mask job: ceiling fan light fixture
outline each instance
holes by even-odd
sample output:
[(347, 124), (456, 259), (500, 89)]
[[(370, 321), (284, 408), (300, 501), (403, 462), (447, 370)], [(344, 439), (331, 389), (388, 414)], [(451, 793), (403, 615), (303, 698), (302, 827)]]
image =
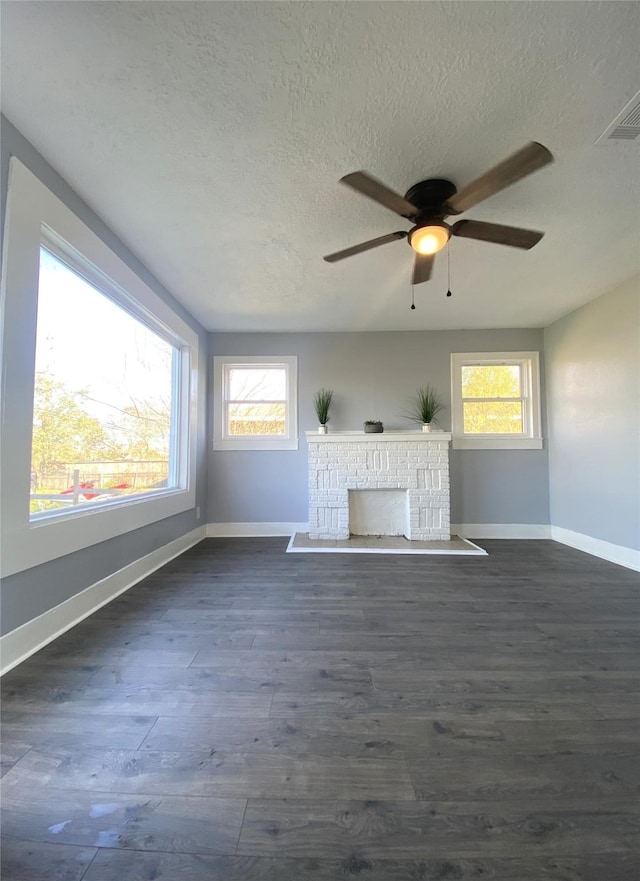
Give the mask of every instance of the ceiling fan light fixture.
[(448, 227), (445, 223), (433, 223), (426, 225), (414, 228), (409, 235), (409, 242), (412, 248), (419, 254), (427, 255), (434, 254), (441, 250), (448, 243), (450, 236), (450, 231)]

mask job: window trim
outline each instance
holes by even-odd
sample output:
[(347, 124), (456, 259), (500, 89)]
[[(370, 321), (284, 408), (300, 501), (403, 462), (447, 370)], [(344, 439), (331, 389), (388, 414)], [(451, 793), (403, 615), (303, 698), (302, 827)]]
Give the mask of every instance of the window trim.
[[(1, 301), (3, 386), (13, 392), (3, 395), (0, 476), (2, 487), (2, 576), (19, 572), (194, 508), (197, 425), (198, 334), (76, 215), (15, 157), (11, 157), (3, 249), (3, 268)], [(123, 498), (98, 506), (85, 506), (46, 517), (29, 520), (29, 501), (38, 286), (40, 245), (56, 245), (79, 266), (94, 276), (89, 280), (128, 311), (179, 348), (182, 362), (178, 431), (180, 448), (178, 486), (156, 494)]]
[[(511, 352), (451, 353), (452, 444), (453, 449), (543, 449), (543, 441), (541, 428), (539, 351), (519, 351)], [(515, 365), (521, 366), (521, 379), (523, 386), (521, 398), (499, 400), (523, 400), (523, 426), (526, 430), (521, 434), (464, 434), (464, 427), (462, 385), (462, 367), (480, 365)]]
[[(297, 356), (272, 355), (266, 356), (213, 356), (213, 450), (218, 451), (258, 450), (263, 451), (299, 450), (297, 404)], [(243, 436), (231, 437), (226, 433), (227, 391), (227, 379), (229, 368), (250, 367), (284, 367), (286, 371), (286, 420), (287, 432), (286, 436), (271, 437), (266, 435)]]

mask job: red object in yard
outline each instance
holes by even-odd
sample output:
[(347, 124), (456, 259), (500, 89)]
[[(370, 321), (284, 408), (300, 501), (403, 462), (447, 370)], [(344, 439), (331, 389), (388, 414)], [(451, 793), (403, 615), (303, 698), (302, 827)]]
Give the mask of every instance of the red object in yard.
[[(127, 489), (131, 487), (127, 482), (107, 488), (103, 493), (94, 493), (78, 492), (84, 499), (89, 500), (96, 498), (102, 494), (107, 494), (107, 489)], [(77, 487), (78, 490), (89, 490), (95, 488), (95, 482), (80, 482)], [(72, 486), (62, 491), (61, 490), (60, 495), (69, 494), (73, 494), (76, 488)]]
[[(94, 489), (94, 482), (82, 482), (78, 484), (78, 489)], [(73, 494), (76, 488), (72, 486), (67, 489), (60, 492), (60, 495), (67, 494)], [(86, 499), (91, 499), (95, 498), (98, 494), (93, 494), (79, 493)]]

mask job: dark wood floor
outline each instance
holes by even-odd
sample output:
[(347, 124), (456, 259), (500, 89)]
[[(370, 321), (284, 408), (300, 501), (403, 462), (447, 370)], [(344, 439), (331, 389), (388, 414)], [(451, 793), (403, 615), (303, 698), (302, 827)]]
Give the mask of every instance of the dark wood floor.
[(481, 542), (489, 557), (286, 555), (284, 538), (205, 541), (109, 605), (11, 672), (3, 679), (3, 881), (153, 881), (331, 881), (348, 876), (373, 881), (633, 881), (639, 874), (638, 649), (639, 575), (551, 542)]

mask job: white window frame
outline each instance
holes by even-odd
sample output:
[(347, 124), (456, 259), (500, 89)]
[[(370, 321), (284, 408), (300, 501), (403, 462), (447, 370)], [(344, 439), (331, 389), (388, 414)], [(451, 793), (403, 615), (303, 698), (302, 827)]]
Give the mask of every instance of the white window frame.
[[(542, 449), (543, 445), (541, 426), (539, 353), (535, 351), (513, 352), (451, 353), (452, 446), (455, 449)], [(519, 434), (502, 434), (496, 433), (476, 434), (465, 434), (463, 410), (464, 399), (462, 395), (462, 367), (467, 366), (484, 366), (495, 365), (519, 366), (522, 386), (522, 399), (523, 432)]]
[[(297, 450), (299, 446), (297, 404), (297, 356), (213, 356), (213, 447), (214, 451), (259, 450), (264, 451)], [(264, 368), (282, 367), (286, 372), (286, 432), (284, 436), (253, 435), (240, 437), (228, 435), (226, 427), (228, 377), (231, 369), (243, 367)]]
[[(3, 387), (10, 392), (2, 395), (2, 447), (0, 456), (2, 573), (3, 577), (49, 561), (185, 511), (195, 508), (195, 467), (196, 463), (198, 334), (62, 202), (14, 156), (10, 161), (6, 220), (4, 236), (1, 304)], [(177, 444), (176, 486), (156, 493), (122, 497), (99, 505), (84, 505), (30, 520), (29, 509), (38, 288), (41, 244), (76, 269), (102, 292), (175, 346), (179, 350), (180, 372), (175, 439)]]

